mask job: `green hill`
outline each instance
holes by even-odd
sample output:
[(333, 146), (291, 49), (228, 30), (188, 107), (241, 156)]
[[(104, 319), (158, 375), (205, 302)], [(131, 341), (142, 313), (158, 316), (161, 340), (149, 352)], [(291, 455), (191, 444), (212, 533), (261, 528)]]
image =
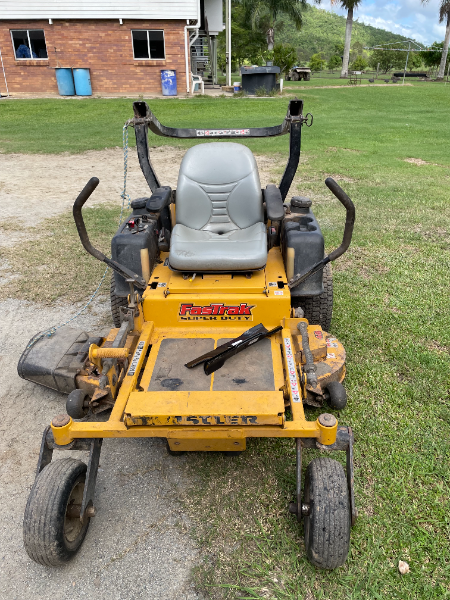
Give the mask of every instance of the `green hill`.
[[(298, 32), (292, 22), (284, 15), (279, 17), (275, 33), (276, 42), (290, 43), (297, 47), (300, 60), (307, 61), (314, 53), (323, 52), (327, 58), (335, 52), (335, 44), (344, 42), (346, 18), (330, 12), (309, 5), (303, 14), (303, 28)], [(377, 44), (397, 42), (409, 39), (403, 36), (359, 22), (355, 19), (353, 24), (352, 35), (352, 47), (357, 41), (363, 46), (371, 47)]]

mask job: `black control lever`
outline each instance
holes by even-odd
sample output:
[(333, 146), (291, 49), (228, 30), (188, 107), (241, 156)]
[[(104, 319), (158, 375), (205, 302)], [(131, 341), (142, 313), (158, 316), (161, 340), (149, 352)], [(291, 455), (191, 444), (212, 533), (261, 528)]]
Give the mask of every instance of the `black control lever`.
[(90, 242), (82, 215), (82, 208), (88, 199), (99, 184), (99, 179), (93, 176), (85, 186), (76, 199), (73, 206), (73, 215), (80, 239), (83, 246), (87, 252), (100, 261), (105, 263), (111, 268), (127, 280), (131, 279), (136, 286), (141, 289), (146, 289), (147, 284), (143, 278), (126, 267), (108, 258), (101, 252), (94, 247)]
[(294, 288), (318, 271), (323, 269), (328, 263), (334, 261), (345, 253), (350, 245), (355, 221), (355, 208), (353, 202), (337, 183), (330, 177), (325, 180), (325, 184), (346, 209), (346, 220), (344, 230), (343, 239), (341, 245), (336, 249), (306, 272), (302, 274), (296, 274), (288, 283), (289, 290)]
[(185, 367), (192, 368), (204, 362), (204, 371), (206, 375), (209, 375), (223, 366), (226, 360), (253, 344), (281, 330), (281, 325), (271, 330), (267, 330), (261, 323), (244, 332), (242, 335), (219, 346), (215, 349), (185, 364)]

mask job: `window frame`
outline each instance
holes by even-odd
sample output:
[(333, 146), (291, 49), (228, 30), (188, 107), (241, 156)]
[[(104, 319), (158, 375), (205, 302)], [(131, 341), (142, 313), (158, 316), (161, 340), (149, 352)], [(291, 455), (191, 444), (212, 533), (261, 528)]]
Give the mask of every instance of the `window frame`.
[[(137, 61), (166, 61), (165, 40), (165, 29), (131, 29), (131, 36), (133, 55), (133, 59)], [(157, 31), (163, 33), (164, 57), (162, 58), (151, 58), (150, 46), (149, 33), (151, 31)], [(149, 58), (136, 58), (135, 56), (134, 41), (133, 32), (140, 32), (145, 31), (147, 35), (147, 43)]]
[[(46, 39), (45, 34), (45, 29), (11, 29), (10, 32), (11, 39), (14, 55), (15, 60), (30, 61), (30, 60), (41, 61), (49, 61), (48, 55)], [(31, 42), (29, 34), (30, 31), (42, 31), (44, 36), (45, 47), (47, 54), (47, 58), (34, 58), (32, 55), (32, 49)], [(29, 46), (30, 54), (30, 58), (17, 58), (13, 35), (13, 33), (19, 31), (27, 31), (27, 37)]]

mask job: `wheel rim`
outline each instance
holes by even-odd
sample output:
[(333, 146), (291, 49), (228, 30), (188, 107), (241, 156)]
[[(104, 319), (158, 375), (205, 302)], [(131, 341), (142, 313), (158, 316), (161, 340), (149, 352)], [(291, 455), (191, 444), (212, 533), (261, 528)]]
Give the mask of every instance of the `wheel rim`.
[(65, 513), (63, 531), (66, 542), (69, 547), (76, 544), (77, 540), (83, 532), (86, 526), (88, 520), (86, 516), (81, 521), (79, 517), (70, 517), (68, 514), (68, 508), (74, 505), (79, 505), (81, 508), (83, 497), (85, 482), (85, 478), (80, 476), (77, 480), (70, 494)]

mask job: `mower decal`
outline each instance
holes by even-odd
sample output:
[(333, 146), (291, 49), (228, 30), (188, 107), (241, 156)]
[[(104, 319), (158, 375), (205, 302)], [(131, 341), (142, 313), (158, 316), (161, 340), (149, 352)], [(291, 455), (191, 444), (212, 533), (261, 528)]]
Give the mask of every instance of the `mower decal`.
[(290, 338), (286, 337), (284, 340), (285, 351), (287, 363), (291, 392), (292, 402), (301, 402), (301, 400), (298, 383), (297, 377), (297, 373)]
[(269, 282), (268, 285), (270, 287), (277, 287), (277, 282)]
[(327, 353), (327, 359), (336, 359), (336, 357), (335, 353)]
[(323, 332), (320, 330), (315, 330), (314, 333), (314, 337), (315, 335), (316, 339), (321, 340), (323, 339)]
[(258, 415), (239, 415), (235, 416), (229, 415), (200, 415), (178, 416), (144, 416), (134, 417), (139, 421), (132, 423), (136, 425), (153, 426), (182, 425), (242, 425), (257, 425), (262, 423), (258, 422)]
[(230, 130), (196, 130), (197, 137), (208, 137), (229, 136), (242, 136), (249, 135), (250, 132), (249, 129), (232, 129)]
[(188, 303), (181, 303), (178, 315), (178, 321), (202, 321), (209, 320), (228, 321), (232, 320), (237, 321), (253, 321), (252, 309), (257, 305), (249, 305), (246, 303), (241, 303), (238, 305), (226, 305), (222, 303), (212, 303), (208, 305), (196, 305)]
[(134, 375), (136, 371), (137, 365), (138, 363), (144, 347), (145, 346), (145, 342), (143, 341), (139, 341), (138, 345), (130, 365), (130, 367), (127, 375), (130, 376)]
[(332, 348), (338, 348), (338, 344), (330, 339), (327, 339), (326, 342), (327, 347)]
[(284, 294), (283, 290), (276, 290), (275, 292), (274, 290), (274, 295), (284, 295)]
[(157, 285), (157, 287), (166, 287), (166, 283), (162, 282), (159, 282)]

